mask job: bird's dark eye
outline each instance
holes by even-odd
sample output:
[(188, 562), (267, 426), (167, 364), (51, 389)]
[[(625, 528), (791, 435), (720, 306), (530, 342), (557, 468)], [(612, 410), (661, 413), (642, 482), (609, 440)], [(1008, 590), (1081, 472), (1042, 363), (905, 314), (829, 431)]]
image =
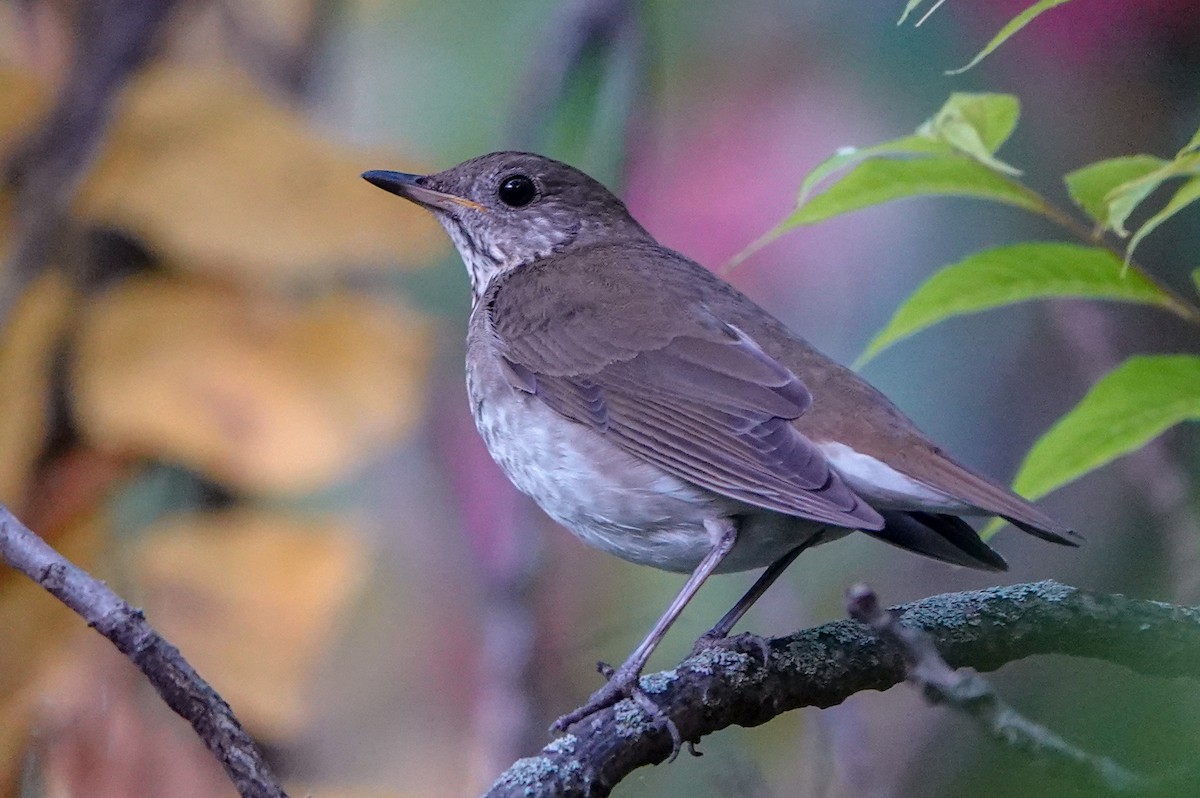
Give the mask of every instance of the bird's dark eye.
[(524, 207), (533, 201), (536, 195), (537, 191), (532, 179), (524, 175), (517, 174), (506, 177), (501, 181), (498, 193), (500, 200), (508, 206), (516, 208)]

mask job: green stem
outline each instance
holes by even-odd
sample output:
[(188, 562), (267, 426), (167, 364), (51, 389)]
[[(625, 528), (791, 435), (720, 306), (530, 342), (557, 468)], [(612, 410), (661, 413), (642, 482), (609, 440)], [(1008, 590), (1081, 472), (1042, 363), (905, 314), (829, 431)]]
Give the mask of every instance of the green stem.
[(748, 245), (716, 270), (717, 275), (725, 277), (744, 261), (781, 236), (784, 231), (781, 226), (776, 226)]
[[(1076, 218), (1053, 205), (1039, 194), (1030, 190), (1040, 201), (1042, 215), (1084, 242), (1105, 248), (1121, 260), (1125, 260), (1125, 253), (1097, 228), (1089, 228), (1080, 223)], [(1200, 324), (1200, 309), (1156, 278), (1135, 261), (1130, 258), (1127, 268), (1132, 269), (1156, 286), (1169, 300), (1163, 307), (1184, 320), (1194, 324)]]

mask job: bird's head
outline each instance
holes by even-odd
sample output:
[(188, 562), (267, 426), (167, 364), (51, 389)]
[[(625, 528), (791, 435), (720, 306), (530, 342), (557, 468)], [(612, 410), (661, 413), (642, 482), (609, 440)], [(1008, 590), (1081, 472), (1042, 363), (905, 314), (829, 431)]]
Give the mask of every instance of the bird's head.
[(390, 171), (369, 171), (362, 175), (368, 182), (429, 209), (445, 228), (468, 269), (476, 298), (481, 296), (494, 276), (565, 249), (616, 240), (649, 240), (649, 235), (629, 214), (623, 203), (599, 182), (569, 165), (531, 153), (497, 152), (471, 159), (444, 171), (424, 176)]

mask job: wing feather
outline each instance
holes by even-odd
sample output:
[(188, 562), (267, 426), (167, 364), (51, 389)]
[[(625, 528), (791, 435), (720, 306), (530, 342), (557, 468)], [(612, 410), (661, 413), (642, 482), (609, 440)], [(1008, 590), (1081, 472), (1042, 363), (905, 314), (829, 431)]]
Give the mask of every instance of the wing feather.
[(585, 293), (564, 292), (558, 305), (542, 303), (534, 310), (517, 306), (509, 299), (515, 291), (544, 279), (545, 261), (515, 271), (493, 284), (486, 299), (492, 331), (513, 388), (531, 393), (561, 415), (599, 431), (626, 451), (705, 488), (748, 504), (838, 526), (868, 529), (882, 528), (884, 520), (844, 483), (817, 447), (790, 423), (811, 408), (812, 396), (801, 380), (742, 331), (712, 316), (702, 302), (682, 302), (617, 329), (613, 313), (588, 302)]

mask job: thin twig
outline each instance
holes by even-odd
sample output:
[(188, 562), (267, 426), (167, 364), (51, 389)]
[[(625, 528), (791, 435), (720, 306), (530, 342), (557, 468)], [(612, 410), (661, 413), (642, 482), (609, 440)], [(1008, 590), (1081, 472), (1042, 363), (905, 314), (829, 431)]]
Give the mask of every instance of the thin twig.
[[(1200, 679), (1200, 610), (1085, 591), (1048, 581), (993, 589), (940, 595), (897, 608), (905, 624), (928, 631), (948, 663), (987, 671), (1034, 654), (1062, 654), (1102, 659), (1147, 675)], [(902, 657), (862, 625), (847, 619), (768, 641), (770, 654), (764, 665), (756, 640), (736, 641), (689, 658), (672, 670), (642, 677), (641, 687), (676, 724), (684, 740), (694, 740), (730, 725), (757, 726), (786, 711), (807, 706), (830, 707), (863, 690), (884, 690), (905, 680), (906, 670)], [(673, 749), (670, 736), (632, 701), (625, 700), (588, 718), (535, 756), (517, 761), (487, 791), (488, 798), (558, 796), (601, 798), (636, 768), (665, 761)]]
[(7, 508), (0, 504), (0, 560), (34, 580), (107, 638), (145, 674), (165, 702), (178, 714), (187, 720), (224, 768), (243, 798), (288, 798), (269, 767), (224, 700), (197, 673), (178, 651), (147, 623), (141, 611), (130, 606), (105, 585), (61, 556), (15, 517)]
[[(1089, 228), (1081, 223), (1072, 215), (1055, 206), (1036, 192), (1032, 192), (1038, 195), (1042, 205), (1042, 215), (1050, 221), (1062, 227), (1084, 243), (1104, 248), (1122, 262), (1126, 261), (1127, 253), (1099, 228)], [(1182, 296), (1149, 272), (1136, 261), (1129, 258), (1127, 268), (1137, 272), (1152, 284), (1168, 298), (1168, 304), (1162, 306), (1176, 316), (1192, 323), (1200, 323), (1200, 309), (1188, 299)]]
[(852, 618), (868, 626), (899, 651), (904, 661), (909, 682), (920, 688), (930, 703), (950, 706), (974, 720), (997, 741), (1055, 763), (1092, 787), (1119, 794), (1141, 791), (1151, 786), (1152, 781), (1123, 767), (1109, 758), (1092, 754), (1073, 745), (1049, 729), (1026, 718), (1002, 700), (994, 691), (989, 682), (970, 669), (952, 669), (941, 656), (931, 635), (923, 630), (902, 624), (895, 614), (881, 607), (873, 590), (866, 585), (856, 584), (846, 591), (847, 612)]

